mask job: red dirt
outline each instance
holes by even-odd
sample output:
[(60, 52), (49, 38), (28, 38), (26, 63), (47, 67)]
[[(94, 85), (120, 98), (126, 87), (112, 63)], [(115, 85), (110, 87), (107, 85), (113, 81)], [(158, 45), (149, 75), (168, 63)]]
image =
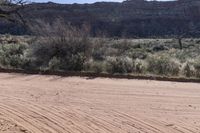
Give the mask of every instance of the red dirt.
[(69, 77), (65, 78), (54, 76), (28, 75), (0, 73), (0, 133), (73, 133), (200, 133), (200, 84), (192, 83), (186, 83), (166, 82), (142, 80), (112, 79), (101, 78), (91, 79), (76, 77)]

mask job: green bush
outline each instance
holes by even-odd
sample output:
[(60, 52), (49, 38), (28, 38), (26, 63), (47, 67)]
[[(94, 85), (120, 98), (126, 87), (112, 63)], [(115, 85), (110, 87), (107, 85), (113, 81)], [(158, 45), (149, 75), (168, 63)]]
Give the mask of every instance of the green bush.
[(133, 59), (146, 59), (148, 54), (146, 51), (147, 50), (141, 49), (130, 49), (128, 53), (126, 54)]
[(165, 56), (161, 55), (163, 56), (160, 56), (156, 55), (158, 56), (153, 56), (149, 57), (147, 61), (148, 61), (148, 71), (151, 73), (161, 75), (173, 76), (177, 76), (179, 73), (180, 69), (180, 65), (177, 61), (173, 60), (169, 57)]
[(93, 45), (92, 56), (93, 59), (97, 61), (101, 61), (105, 60), (105, 55), (108, 50), (107, 51), (108, 47), (107, 44), (106, 46), (107, 41), (103, 39), (93, 39), (92, 41)]
[(118, 49), (121, 54), (125, 52), (133, 47), (134, 47), (134, 46), (130, 40), (124, 39), (123, 40), (115, 41), (114, 42), (112, 45), (113, 48)]
[(194, 73), (194, 68), (192, 64), (188, 62), (184, 63), (182, 67), (182, 71), (183, 75), (187, 77), (192, 77), (196, 75), (194, 75), (195, 71)]
[(84, 64), (84, 71), (88, 71), (97, 73), (101, 73), (105, 71), (105, 62), (99, 61), (95, 61), (91, 60), (87, 62)]
[(132, 59), (128, 57), (121, 57), (113, 58), (115, 57), (111, 57), (107, 58), (107, 72), (112, 73), (132, 73), (134, 70), (134, 63)]
[(195, 76), (199, 78), (200, 78), (200, 62), (198, 61), (197, 60), (194, 64), (195, 72)]
[(145, 61), (138, 59), (136, 59), (134, 63), (135, 65), (135, 72), (138, 73), (145, 73), (146, 71), (146, 66)]
[(25, 51), (26, 51), (28, 46), (25, 44), (4, 44), (0, 45), (0, 63), (1, 67), (8, 68), (20, 68), (24, 69), (28, 67), (30, 62), (30, 61), (27, 56), (26, 58)]
[(54, 57), (49, 61), (48, 68), (48, 69), (53, 70), (55, 71), (60, 69), (60, 63), (61, 65), (60, 59), (59, 59), (55, 57)]

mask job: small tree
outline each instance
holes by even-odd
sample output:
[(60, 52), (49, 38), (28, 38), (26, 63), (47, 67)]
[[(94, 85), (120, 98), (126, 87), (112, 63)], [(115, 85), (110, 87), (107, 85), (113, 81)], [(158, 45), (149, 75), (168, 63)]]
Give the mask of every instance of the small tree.
[(36, 61), (37, 66), (41, 67), (49, 67), (49, 68), (54, 70), (56, 69), (60, 70), (81, 71), (83, 68), (86, 61), (90, 59), (92, 50), (92, 43), (89, 37), (89, 27), (86, 26), (88, 25), (84, 25), (80, 28), (75, 27), (69, 24), (66, 24), (63, 20), (59, 19), (57, 20), (51, 24), (47, 22), (39, 20), (38, 23), (32, 26), (31, 29), (33, 33), (36, 37), (37, 41), (32, 45), (33, 49), (32, 53)]

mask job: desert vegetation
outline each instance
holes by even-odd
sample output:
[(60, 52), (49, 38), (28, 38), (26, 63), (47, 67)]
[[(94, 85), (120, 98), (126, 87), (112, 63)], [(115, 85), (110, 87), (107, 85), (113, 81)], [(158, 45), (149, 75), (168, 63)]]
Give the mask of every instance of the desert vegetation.
[[(0, 64), (1, 68), (18, 69), (39, 70), (62, 71), (75, 71), (99, 73), (122, 74), (149, 75), (175, 77), (200, 78), (200, 39), (182, 39), (183, 47), (181, 50), (176, 39), (124, 39), (102, 38), (95, 38), (89, 37), (88, 27), (84, 25), (80, 28), (76, 28), (69, 24), (65, 26), (61, 21), (57, 21), (53, 24), (39, 25), (35, 28), (35, 36), (21, 36), (1, 35), (0, 56)], [(38, 33), (37, 29), (40, 29)]]
[(19, 0), (7, 1), (7, 0), (0, 4), (0, 14), (1, 18), (5, 18), (8, 20), (19, 20), (25, 23), (24, 27), (28, 28), (30, 36), (20, 36), (2, 35), (0, 38), (0, 67), (8, 69), (44, 70), (57, 71), (73, 71), (99, 73), (122, 74), (153, 75), (175, 77), (186, 77), (188, 78), (193, 77), (200, 78), (200, 39), (185, 38), (179, 36), (171, 39), (146, 39), (141, 39), (111, 38), (102, 31), (102, 35), (94, 36), (92, 32), (95, 29), (88, 23), (84, 24), (84, 23), (79, 26), (71, 24), (62, 18), (57, 19), (53, 21), (47, 21), (44, 19), (36, 19), (33, 21), (25, 21), (23, 16), (21, 16), (20, 10), (24, 8), (24, 0)]
[[(153, 75), (176, 77), (196, 77), (200, 78), (200, 46), (199, 48), (200, 40), (198, 39), (183, 39), (182, 37), (178, 39), (133, 39), (115, 38), (101, 37), (93, 36), (90, 27), (92, 25), (83, 24), (79, 27), (67, 22), (64, 19), (60, 18), (53, 21), (47, 21), (39, 19), (32, 21), (27, 21), (26, 25), (29, 30), (31, 36), (20, 36), (2, 35), (0, 39), (0, 67), (8, 69), (44, 70), (57, 71), (73, 71), (86, 72), (99, 73), (122, 74)], [(23, 21), (23, 18), (18, 11), (19, 9), (23, 8), (23, 1), (12, 1), (8, 3), (1, 4), (1, 15), (5, 16), (8, 20), (12, 19), (16, 20), (16, 18), (12, 16), (13, 14), (18, 15), (18, 19)], [(5, 11), (6, 8), (10, 9)]]
[(7, 133), (64, 133), (68, 132), (73, 133), (98, 133), (102, 132), (107, 133), (113, 133), (117, 132), (122, 133), (138, 132), (149, 133), (186, 133), (191, 132), (196, 133), (200, 131), (200, 104), (199, 106), (200, 82), (200, 38), (194, 38), (200, 36), (200, 4), (197, 0), (157, 1), (135, 0), (128, 0), (121, 3), (113, 2), (99, 2), (92, 4), (57, 4), (52, 2), (44, 3), (29, 3), (25, 0), (0, 0), (0, 132)]

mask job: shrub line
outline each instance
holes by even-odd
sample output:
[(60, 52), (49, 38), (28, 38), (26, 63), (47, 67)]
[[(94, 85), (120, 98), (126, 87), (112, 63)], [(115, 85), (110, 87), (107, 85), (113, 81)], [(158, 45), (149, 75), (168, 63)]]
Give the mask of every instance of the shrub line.
[(164, 81), (178, 82), (193, 83), (200, 83), (200, 79), (195, 78), (191, 78), (175, 77), (156, 76), (139, 75), (121, 74), (113, 74), (103, 73), (85, 72), (67, 71), (61, 71), (43, 70), (32, 70), (14, 69), (10, 69), (0, 68), (0, 73), (14, 73), (27, 74), (31, 74), (48, 75), (52, 75), (66, 77), (71, 77), (75, 76), (84, 77), (88, 77), (89, 79), (98, 78), (107, 78), (124, 79), (130, 79), (147, 80)]

